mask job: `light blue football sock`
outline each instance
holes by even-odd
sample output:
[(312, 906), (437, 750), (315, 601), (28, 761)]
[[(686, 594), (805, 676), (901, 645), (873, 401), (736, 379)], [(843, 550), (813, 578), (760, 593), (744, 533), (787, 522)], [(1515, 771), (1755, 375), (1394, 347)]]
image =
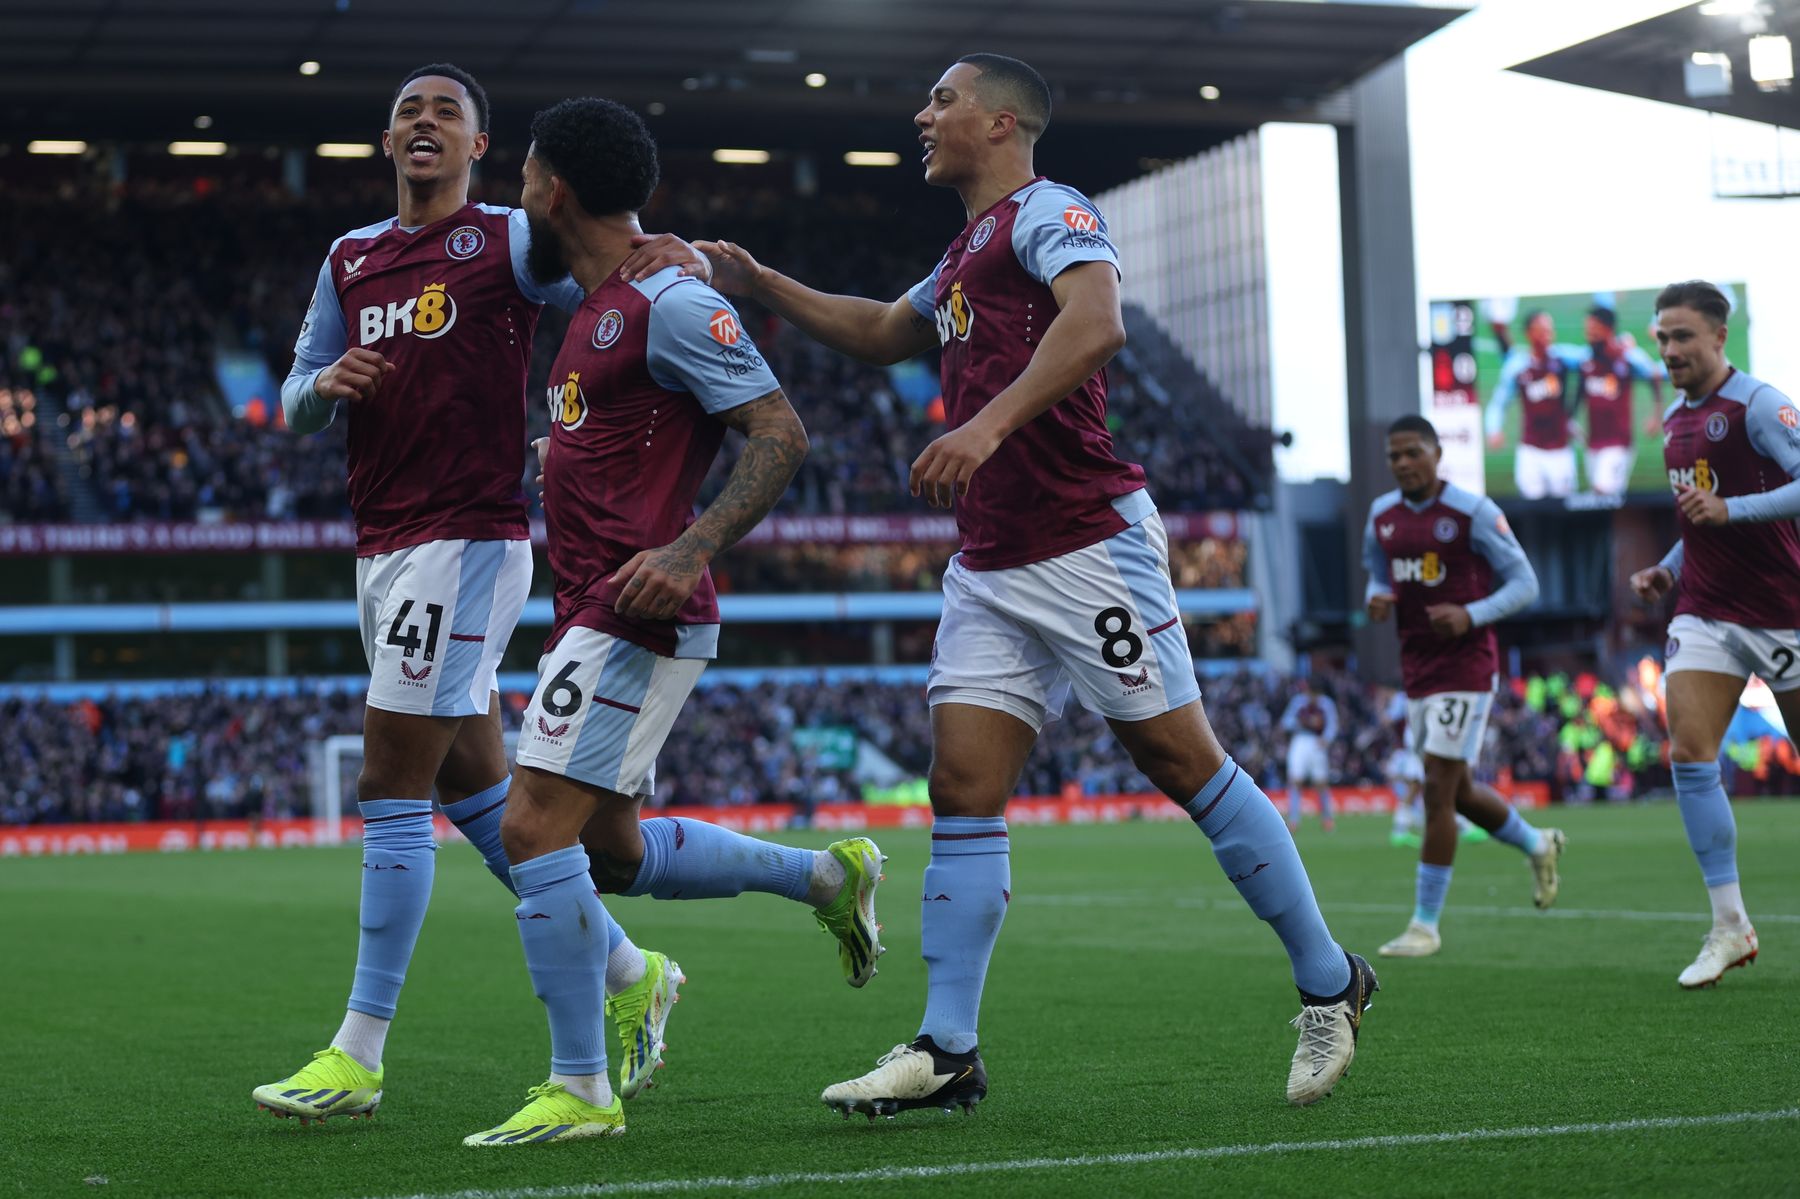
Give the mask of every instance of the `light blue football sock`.
[(1334, 823), (1335, 819), (1334, 810), (1334, 801), (1330, 786), (1321, 784), (1318, 794), (1322, 823)]
[(1699, 863), (1705, 884), (1711, 887), (1737, 882), (1739, 878), (1736, 856), (1736, 830), (1731, 805), (1722, 784), (1720, 767), (1716, 762), (1673, 762), (1673, 774), (1679, 809), (1690, 845)]
[(1527, 855), (1535, 855), (1540, 852), (1542, 845), (1541, 832), (1522, 818), (1516, 810), (1509, 808), (1508, 816), (1502, 827), (1490, 834), (1497, 840), (1517, 848)]
[(1297, 987), (1310, 997), (1331, 997), (1343, 992), (1350, 982), (1350, 968), (1345, 952), (1332, 937), (1324, 921), (1293, 839), (1273, 804), (1229, 756), (1217, 773), (1184, 808), (1211, 843), (1217, 861), (1256, 915), (1273, 928), (1289, 954)]
[(1288, 788), (1288, 810), (1287, 821), (1290, 826), (1297, 827), (1301, 824), (1303, 815), (1302, 790), (1299, 783), (1290, 781)]
[(746, 891), (768, 892), (798, 901), (807, 899), (815, 852), (751, 838), (705, 821), (657, 817), (641, 822), (644, 856), (637, 876), (625, 896), (649, 894), (658, 899), (700, 899), (734, 897)]
[(430, 898), (435, 869), (432, 805), (429, 800), (382, 799), (358, 803), (364, 825), (360, 917), (361, 933), (351, 995), (347, 1006), (355, 1011), (391, 1021)]
[(1445, 903), (1453, 872), (1453, 867), (1430, 865), (1422, 862), (1417, 866), (1416, 885), (1416, 900), (1413, 920), (1436, 929)]
[(922, 954), (928, 969), (927, 1004), (918, 1035), (929, 1035), (941, 1050), (962, 1054), (976, 1047), (980, 1001), (991, 956), (1010, 901), (1010, 849), (1005, 817), (937, 817), (933, 821), (930, 860), (924, 874), (921, 925)]
[(545, 1004), (550, 1030), (552, 1072), (578, 1076), (605, 1074), (607, 1066), (603, 1021), (604, 977), (609, 944), (608, 917), (589, 876), (589, 860), (584, 849), (577, 844), (512, 867), (512, 880), (520, 901), (515, 911), (527, 965), (537, 995)]
[(500, 829), (510, 782), (510, 775), (489, 788), (454, 803), (442, 805), (444, 814), (481, 854), (488, 869), (511, 891), (512, 885), (509, 863), (501, 840)]

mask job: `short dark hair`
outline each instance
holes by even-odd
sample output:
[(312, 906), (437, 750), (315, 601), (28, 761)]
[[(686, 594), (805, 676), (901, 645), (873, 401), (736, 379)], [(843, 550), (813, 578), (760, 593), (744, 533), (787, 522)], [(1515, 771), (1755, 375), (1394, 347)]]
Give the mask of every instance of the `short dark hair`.
[(422, 66), (406, 74), (396, 89), (390, 102), (390, 115), (409, 85), (418, 79), (431, 76), (449, 78), (462, 85), (465, 89), (475, 110), (476, 132), (488, 131), (490, 110), (488, 97), (483, 87), (470, 73), (450, 63), (434, 63)]
[(536, 114), (531, 122), (532, 153), (555, 174), (566, 180), (585, 212), (595, 216), (639, 211), (646, 205), (660, 178), (656, 143), (641, 118), (633, 110), (609, 100), (587, 97), (567, 99)]
[(1540, 318), (1546, 318), (1550, 316), (1549, 312), (1545, 309), (1541, 308), (1536, 308), (1527, 312), (1523, 320), (1522, 328), (1529, 330), (1530, 326)]
[(1440, 444), (1438, 434), (1433, 424), (1424, 416), (1416, 414), (1407, 414), (1396, 419), (1388, 426), (1387, 436), (1406, 433), (1415, 433), (1428, 443), (1434, 445)]
[(1702, 280), (1688, 280), (1669, 284), (1658, 294), (1654, 307), (1657, 314), (1674, 307), (1688, 307), (1700, 313), (1716, 326), (1727, 323), (1731, 309), (1730, 302), (1718, 286)]
[(1588, 309), (1587, 315), (1599, 322), (1609, 329), (1617, 329), (1617, 315), (1615, 310), (1607, 306), (1597, 304)]
[(981, 73), (978, 88), (989, 108), (1004, 108), (1013, 112), (1019, 124), (1034, 140), (1043, 134), (1050, 120), (1052, 101), (1049, 85), (1033, 67), (1018, 59), (993, 53), (972, 53), (959, 58), (956, 62), (975, 66)]

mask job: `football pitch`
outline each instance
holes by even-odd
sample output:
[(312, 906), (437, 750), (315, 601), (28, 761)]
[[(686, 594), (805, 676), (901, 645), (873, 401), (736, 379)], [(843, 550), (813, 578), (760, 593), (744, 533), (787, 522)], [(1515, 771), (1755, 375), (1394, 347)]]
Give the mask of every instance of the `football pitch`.
[[(388, 1046), (385, 1102), (374, 1119), (303, 1126), (255, 1110), (249, 1091), (300, 1066), (336, 1029), (354, 958), (358, 872), (355, 848), (5, 861), (0, 867), (0, 1010), (5, 1010), (0, 1195), (521, 1198), (643, 1194), (898, 1195), (1771, 1195), (1800, 1193), (1800, 804), (1738, 804), (1743, 884), (1763, 954), (1710, 992), (1683, 993), (1674, 982), (1706, 931), (1704, 894), (1673, 804), (1553, 812), (1570, 837), (1558, 910), (1537, 914), (1521, 855), (1490, 843), (1462, 847), (1436, 959), (1382, 962), (1373, 952), (1410, 914), (1414, 853), (1386, 844), (1386, 818), (1349, 818), (1328, 838), (1310, 821), (1299, 840), (1336, 935), (1375, 962), (1382, 982), (1349, 1077), (1315, 1108), (1288, 1108), (1282, 1094), (1298, 1004), (1278, 942), (1243, 907), (1189, 824), (1013, 828), (1013, 899), (984, 999), (982, 1047), (993, 1089), (972, 1117), (924, 1111), (872, 1123), (827, 1112), (817, 1094), (915, 1033), (925, 985), (917, 934), (923, 832), (888, 832), (883, 972), (862, 992), (843, 985), (831, 942), (802, 907), (768, 895), (702, 902), (610, 901), (638, 944), (671, 952), (689, 974), (660, 1086), (628, 1105), (624, 1137), (508, 1151), (466, 1150), (459, 1138), (508, 1116), (547, 1072), (547, 1028), (525, 972), (508, 898), (463, 844), (442, 847), (434, 901)], [(823, 846), (825, 834), (794, 833), (790, 842)]]

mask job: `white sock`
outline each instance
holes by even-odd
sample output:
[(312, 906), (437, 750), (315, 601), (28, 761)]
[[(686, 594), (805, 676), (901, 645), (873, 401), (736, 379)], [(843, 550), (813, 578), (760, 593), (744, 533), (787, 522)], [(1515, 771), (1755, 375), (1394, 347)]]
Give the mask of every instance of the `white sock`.
[(384, 1049), (385, 1041), (391, 1020), (352, 1010), (347, 1010), (344, 1021), (331, 1043), (372, 1072), (379, 1069)]
[(609, 1106), (613, 1100), (613, 1094), (606, 1073), (576, 1076), (551, 1072), (549, 1081), (563, 1085), (569, 1093), (599, 1107)]
[(815, 851), (806, 903), (816, 908), (825, 906), (837, 898), (846, 882), (847, 872), (843, 863), (828, 851)]
[(609, 954), (606, 966), (605, 988), (608, 995), (615, 995), (634, 985), (642, 979), (648, 968), (643, 952), (627, 938)]
[(1712, 908), (1714, 928), (1742, 929), (1749, 927), (1749, 921), (1743, 905), (1739, 882), (1734, 882), (1708, 887)]

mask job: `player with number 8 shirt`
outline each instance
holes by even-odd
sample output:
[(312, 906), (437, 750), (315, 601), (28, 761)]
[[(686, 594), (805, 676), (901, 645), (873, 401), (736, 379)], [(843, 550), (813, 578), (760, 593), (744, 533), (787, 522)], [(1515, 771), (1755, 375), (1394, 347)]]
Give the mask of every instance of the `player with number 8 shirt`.
[(1425, 827), (1417, 873), (1415, 911), (1404, 932), (1381, 947), (1382, 956), (1419, 957), (1437, 953), (1441, 945), (1438, 923), (1450, 882), (1458, 840), (1457, 814), (1527, 855), (1534, 875), (1534, 902), (1542, 909), (1552, 905), (1559, 887), (1558, 865), (1565, 839), (1561, 830), (1533, 828), (1492, 789), (1475, 782), (1470, 769), (1479, 757), (1499, 666), (1492, 624), (1529, 606), (1539, 593), (1535, 574), (1496, 504), (1439, 478), (1441, 447), (1434, 427), (1423, 416), (1403, 416), (1388, 428), (1387, 457), (1398, 488), (1373, 501), (1363, 534), (1368, 616), (1379, 623), (1397, 612), (1411, 748), (1424, 759)]
[(1800, 408), (1774, 387), (1737, 370), (1723, 356), (1731, 305), (1719, 288), (1699, 280), (1671, 284), (1657, 296), (1655, 333), (1670, 380), (1682, 395), (1664, 412), (1664, 460), (1677, 505), (1680, 539), (1663, 561), (1631, 576), (1638, 597), (1655, 602), (1679, 583), (1679, 599), (1668, 629), (1665, 704), (1676, 793), (1686, 832), (1708, 889), (1714, 919), (1697, 957), (1677, 978), (1683, 988), (1712, 987), (1727, 969), (1753, 962), (1759, 947), (1742, 900), (1735, 851), (1735, 825), (1717, 757), (1748, 677), (1757, 674), (1770, 686), (1789, 732), (1800, 728), (1800, 527)]
[(930, 276), (892, 303), (821, 293), (761, 265), (733, 243), (696, 243), (712, 259), (720, 289), (750, 295), (828, 346), (871, 363), (894, 363), (938, 345), (949, 428), (913, 464), (909, 487), (937, 507), (954, 507), (963, 545), (943, 576), (944, 605), (928, 681), (934, 752), (928, 786), (935, 819), (922, 899), (922, 950), (928, 966), (927, 1008), (916, 1038), (882, 1056), (875, 1071), (824, 1089), (822, 1101), (845, 1114), (970, 1106), (986, 1097), (989, 1082), (977, 1048), (977, 1015), (988, 966), (1012, 894), (1006, 806), (1043, 723), (1056, 717), (1070, 690), (1105, 719), (1140, 769), (1197, 823), (1231, 882), (1284, 943), (1303, 1002), (1286, 1088), (1289, 1101), (1306, 1105), (1328, 1094), (1348, 1067), (1376, 976), (1331, 938), (1286, 825), (1266, 796), (1225, 752), (1208, 724), (1168, 571), (1166, 536), (1140, 467), (1116, 458), (1107, 424), (1105, 366), (1124, 341), (1117, 255), (1100, 212), (1081, 192), (1035, 175), (1032, 149), (1050, 117), (1050, 92), (1038, 72), (1014, 58), (975, 53), (949, 67), (917, 116), (926, 182), (958, 190), (968, 220)]

